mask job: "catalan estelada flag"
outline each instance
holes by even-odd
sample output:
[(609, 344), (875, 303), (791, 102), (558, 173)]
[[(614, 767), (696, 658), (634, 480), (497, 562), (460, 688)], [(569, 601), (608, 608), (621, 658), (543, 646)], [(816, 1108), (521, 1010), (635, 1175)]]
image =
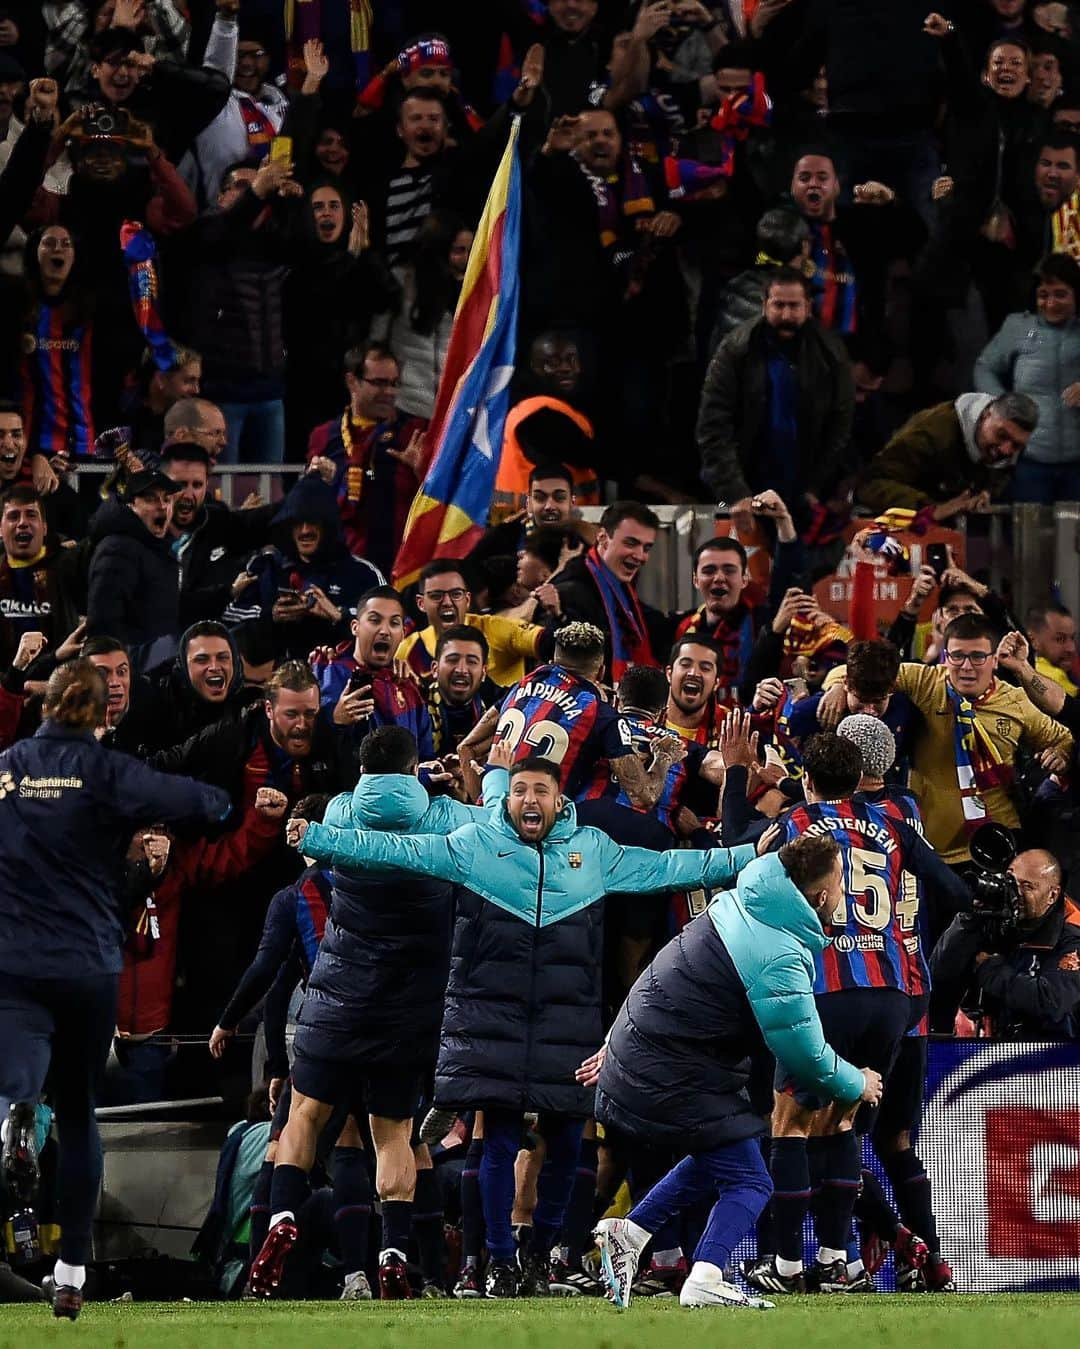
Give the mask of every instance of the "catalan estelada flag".
[(409, 513), (393, 572), (394, 582), (407, 586), (432, 557), (462, 557), (470, 551), (485, 527), (493, 494), (514, 365), (519, 288), (518, 268), (521, 232), (521, 183), (518, 150), (519, 118), (515, 118), (475, 236), (455, 316), (426, 443), (429, 467)]

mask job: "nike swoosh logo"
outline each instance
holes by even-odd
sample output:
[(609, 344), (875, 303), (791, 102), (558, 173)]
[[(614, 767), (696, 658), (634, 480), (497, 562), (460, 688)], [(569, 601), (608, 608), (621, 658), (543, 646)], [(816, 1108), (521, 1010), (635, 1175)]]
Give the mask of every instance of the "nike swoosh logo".
[(514, 855), (512, 851), (510, 852), (498, 852), (496, 856), (500, 859), (512, 856)]

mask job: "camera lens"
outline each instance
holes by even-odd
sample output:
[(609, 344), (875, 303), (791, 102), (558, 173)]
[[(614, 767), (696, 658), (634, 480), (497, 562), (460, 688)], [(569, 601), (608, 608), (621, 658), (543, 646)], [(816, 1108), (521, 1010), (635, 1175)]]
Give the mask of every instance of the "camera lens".
[(94, 128), (97, 132), (107, 135), (113, 132), (115, 125), (115, 119), (110, 113), (102, 113), (97, 117)]

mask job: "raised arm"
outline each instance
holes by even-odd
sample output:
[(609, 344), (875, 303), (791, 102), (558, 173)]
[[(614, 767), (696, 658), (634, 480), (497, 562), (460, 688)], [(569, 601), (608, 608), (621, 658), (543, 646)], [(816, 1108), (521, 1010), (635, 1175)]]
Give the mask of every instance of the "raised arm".
[(428, 835), (406, 836), (367, 830), (347, 830), (314, 823), (308, 825), (301, 846), (304, 854), (316, 860), (344, 866), (362, 865), (395, 868), (463, 884), (469, 876), (468, 845), (462, 846), (456, 835), (447, 837)]
[(662, 892), (696, 888), (701, 886), (720, 887), (730, 884), (738, 874), (756, 855), (752, 845), (731, 849), (653, 851), (641, 848), (619, 847), (597, 831), (593, 831), (602, 842), (602, 863), (607, 893), (639, 893)]

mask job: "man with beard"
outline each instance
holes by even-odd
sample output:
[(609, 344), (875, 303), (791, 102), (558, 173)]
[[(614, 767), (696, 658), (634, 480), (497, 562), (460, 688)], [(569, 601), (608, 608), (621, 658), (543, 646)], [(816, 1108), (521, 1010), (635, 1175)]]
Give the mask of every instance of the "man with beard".
[(660, 665), (654, 652), (664, 650), (670, 638), (670, 624), (663, 614), (638, 600), (636, 580), (655, 543), (660, 523), (654, 511), (636, 501), (618, 501), (607, 508), (602, 516), (594, 545), (585, 555), (570, 560), (554, 582), (565, 618), (579, 620), (597, 627), (605, 637), (603, 668), (610, 682), (617, 683), (631, 664)]
[(427, 626), (405, 638), (396, 652), (397, 659), (405, 661), (421, 676), (431, 670), (439, 636), (450, 628), (464, 624), (483, 633), (489, 648), (488, 666), (493, 680), (504, 687), (517, 683), (538, 660), (546, 630), (536, 625), (495, 615), (470, 613), (471, 594), (457, 560), (433, 559), (421, 572), (416, 602), (419, 610), (428, 620)]
[(392, 668), (404, 628), (404, 609), (400, 594), (391, 586), (380, 585), (361, 595), (351, 627), (353, 638), (352, 648), (345, 642), (334, 653), (324, 648), (315, 653), (312, 664), (320, 689), (323, 709), (332, 709), (333, 724), (351, 729), (347, 739), (356, 746), (368, 732), (382, 725), (401, 725), (411, 732), (416, 740), (421, 761), (433, 758), (432, 722), (422, 694), (414, 680), (399, 677)]
[(771, 573), (768, 603), (752, 605), (744, 597), (750, 584), (746, 548), (734, 537), (715, 537), (695, 550), (692, 580), (702, 602), (698, 609), (679, 617), (676, 638), (701, 634), (711, 637), (720, 646), (722, 654), (715, 695), (718, 702), (729, 705), (736, 701), (758, 633), (773, 615), (801, 565), (802, 550), (790, 515), (781, 497), (770, 488), (751, 499), (753, 513), (772, 520), (776, 530), (776, 549)]
[(181, 441), (165, 445), (162, 455), (162, 468), (180, 487), (174, 498), (169, 533), (180, 568), (180, 620), (183, 625), (220, 617), (230, 600), (232, 585), (243, 568), (243, 558), (264, 543), (275, 508), (271, 505), (236, 511), (207, 495), (211, 456), (198, 443)]
[(1008, 490), (1012, 471), (1038, 423), (1038, 406), (1032, 398), (1022, 393), (990, 394), (965, 392), (954, 400), (921, 410), (900, 427), (866, 467), (861, 484), (856, 488), (856, 499), (874, 513), (896, 508), (931, 509), (934, 521), (945, 521), (962, 512), (985, 510), (992, 498), (1000, 497)]
[(418, 489), (421, 457), (420, 437), (427, 424), (422, 419), (408, 416), (396, 408), (396, 395), (400, 382), (400, 367), (391, 349), (380, 343), (368, 343), (345, 352), (344, 379), (350, 402), (342, 416), (313, 428), (307, 450), (309, 466), (335, 491), (347, 548), (353, 555), (365, 557), (387, 575), (391, 572), (410, 507)]
[(774, 487), (799, 524), (847, 466), (854, 409), (854, 379), (850, 360), (842, 342), (812, 319), (810, 289), (805, 277), (792, 269), (780, 268), (769, 278), (762, 317), (739, 326), (720, 344), (709, 366), (702, 392), (696, 434), (702, 464), (701, 475), (718, 500), (728, 503), (733, 511), (751, 511), (753, 496)]
[(536, 1110), (547, 1150), (533, 1226), (530, 1257), (541, 1286), (546, 1286), (550, 1251), (561, 1227), (578, 1163), (582, 1129), (592, 1107), (592, 1092), (575, 1085), (573, 1055), (580, 1044), (591, 1054), (601, 1036), (602, 907), (605, 894), (662, 892), (683, 886), (725, 884), (754, 857), (754, 849), (664, 852), (619, 847), (598, 830), (578, 826), (573, 805), (561, 794), (559, 767), (534, 754), (500, 772), (510, 756), (497, 750), (484, 783), (490, 808), (480, 819), (445, 836), (333, 828), (292, 820), (287, 837), (312, 856), (345, 867), (389, 867), (461, 885), (435, 1083), (435, 1106), (484, 1110), (484, 1153), (479, 1176), (489, 1254), (486, 1293), (489, 1298), (516, 1298), (519, 1282), (511, 1220), (515, 1160), (522, 1144), (523, 1110)]
[(441, 756), (456, 750), (461, 741), (473, 730), (485, 712), (502, 701), (508, 691), (492, 680), (488, 673), (488, 643), (483, 631), (468, 625), (455, 625), (441, 631), (436, 644), (435, 659), (425, 683), (427, 703), (432, 722), (435, 754)]
[[(227, 790), (240, 815), (253, 808), (260, 787), (271, 787), (287, 795), (291, 804), (311, 793), (334, 793), (351, 788), (356, 776), (352, 753), (326, 717), (320, 715), (318, 684), (305, 663), (290, 660), (277, 669), (265, 688), (265, 699), (249, 707), (239, 717), (217, 720), (185, 742), (152, 757), (151, 762), (159, 770), (193, 776)], [(200, 1030), (212, 1025), (256, 947), (268, 897), (298, 873), (297, 859), (279, 848), (226, 890), (210, 890), (189, 896), (181, 938), (183, 966), (194, 964), (201, 974), (197, 984), (186, 988), (173, 1025)], [(212, 950), (208, 949), (207, 932), (213, 932)]]
[(11, 662), (23, 632), (40, 632), (54, 649), (75, 629), (79, 621), (75, 598), (74, 552), (67, 549), (52, 549), (46, 544), (47, 528), (41, 499), (31, 486), (15, 486), (4, 494), (0, 524), (3, 557), (0, 561), (0, 668), (6, 668)]
[(319, 478), (310, 475), (299, 479), (271, 520), (271, 537), (274, 547), (251, 556), (233, 586), (234, 597), (224, 616), (228, 623), (254, 619), (272, 623), (279, 658), (305, 659), (313, 649), (336, 644), (346, 636), (355, 604), (371, 587), (383, 584), (383, 575), (370, 563), (348, 553), (341, 537), (339, 514), (331, 491)]
[(1034, 192), (1039, 208), (1020, 216), (1021, 246), (1032, 267), (1046, 252), (1065, 252), (1080, 261), (1080, 146), (1075, 135), (1065, 130), (1053, 130), (1043, 137), (1035, 162)]
[(160, 471), (141, 470), (129, 476), (123, 503), (106, 502), (99, 510), (91, 526), (92, 553), (89, 572), (86, 632), (90, 636), (107, 634), (128, 643), (136, 671), (150, 669), (175, 653), (179, 624), (179, 571), (167, 536), (173, 499), (179, 488), (176, 482)]

